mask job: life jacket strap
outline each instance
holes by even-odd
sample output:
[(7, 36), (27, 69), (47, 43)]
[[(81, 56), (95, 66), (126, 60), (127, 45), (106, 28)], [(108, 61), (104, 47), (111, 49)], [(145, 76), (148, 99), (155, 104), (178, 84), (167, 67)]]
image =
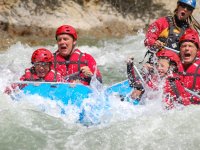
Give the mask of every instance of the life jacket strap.
[(179, 102), (182, 103), (182, 101), (178, 98), (180, 98), (180, 94), (176, 86), (175, 81), (176, 80), (178, 79), (172, 78), (167, 79), (169, 80), (170, 87), (171, 87), (176, 96), (176, 100), (177, 98)]

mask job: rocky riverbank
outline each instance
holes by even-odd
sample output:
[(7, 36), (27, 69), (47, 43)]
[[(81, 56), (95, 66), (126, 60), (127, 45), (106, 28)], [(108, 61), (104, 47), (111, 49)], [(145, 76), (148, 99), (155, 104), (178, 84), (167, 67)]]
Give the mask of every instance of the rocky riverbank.
[[(156, 18), (172, 13), (176, 6), (176, 3), (169, 0), (150, 0), (147, 2), (141, 2), (134, 0), (125, 1), (115, 0), (117, 1), (111, 0), (55, 0), (2, 0), (0, 3), (0, 21), (1, 49), (4, 49), (11, 44), (15, 43), (17, 41), (21, 41), (30, 45), (47, 44), (55, 42), (54, 35), (57, 27), (63, 24), (70, 24), (76, 28), (80, 37), (92, 37), (97, 39), (101, 38), (110, 37), (108, 38), (115, 37), (120, 38), (126, 35), (134, 34), (140, 29), (144, 29)], [(195, 9), (195, 14), (200, 21), (199, 9)]]

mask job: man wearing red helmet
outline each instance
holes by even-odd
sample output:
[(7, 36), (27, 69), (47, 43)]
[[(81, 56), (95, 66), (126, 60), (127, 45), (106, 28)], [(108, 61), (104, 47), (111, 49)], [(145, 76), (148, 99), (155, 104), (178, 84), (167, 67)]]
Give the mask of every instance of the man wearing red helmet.
[[(200, 96), (200, 59), (198, 56), (198, 54), (200, 46), (199, 37), (197, 33), (192, 30), (190, 30), (187, 32), (181, 37), (179, 42), (180, 50), (180, 56), (182, 61), (182, 65), (180, 69), (181, 70), (180, 73), (182, 75), (183, 79), (183, 83), (185, 87), (192, 91), (197, 92)], [(200, 104), (200, 98), (197, 97), (191, 94), (190, 93), (190, 97), (189, 97), (191, 104)]]
[[(154, 73), (144, 75), (145, 83), (146, 85), (154, 91), (158, 91), (158, 89), (163, 89), (163, 101), (165, 105), (166, 108), (169, 109), (173, 108), (175, 103), (178, 103), (186, 105), (189, 103), (186, 98), (187, 93), (181, 83), (181, 79), (176, 72), (177, 72), (181, 62), (179, 56), (174, 52), (167, 50), (162, 50), (157, 53), (157, 58), (158, 58), (155, 69), (154, 68)], [(144, 92), (144, 89), (141, 83), (136, 79), (135, 78), (136, 83), (133, 83), (133, 87), (136, 89), (131, 93), (131, 99), (139, 99)]]
[(194, 8), (195, 10), (196, 4), (196, 0), (178, 0), (177, 4), (177, 8), (174, 11), (174, 15), (172, 16), (162, 17), (158, 19), (153, 23), (150, 25), (146, 34), (146, 38), (144, 42), (145, 46), (147, 47), (148, 51), (149, 52), (146, 52), (151, 54), (149, 61), (151, 64), (152, 62), (153, 53), (154, 53), (161, 49), (165, 46), (174, 49), (179, 50), (178, 43), (181, 36), (189, 29), (194, 28), (198, 28), (200, 29), (199, 25), (194, 21), (196, 21), (192, 15)]
[(58, 73), (55, 74), (55, 71), (52, 69), (51, 68), (53, 57), (52, 53), (48, 50), (44, 48), (40, 48), (40, 49), (35, 50), (32, 55), (31, 62), (33, 65), (32, 67), (25, 70), (25, 74), (20, 78), (20, 80), (27, 81), (38, 81), (55, 82), (61, 82), (62, 80), (61, 75)]
[(57, 29), (56, 33), (56, 37), (58, 48), (54, 55), (54, 65), (56, 72), (58, 72), (69, 82), (80, 82), (85, 85), (89, 85), (91, 80), (91, 76), (95, 75), (97, 79), (102, 83), (102, 79), (101, 74), (97, 66), (95, 59), (89, 54), (81, 52), (79, 49), (75, 48), (77, 40), (77, 35), (76, 31), (72, 26), (68, 25), (62, 25)]
[[(36, 50), (35, 50), (32, 55), (31, 62), (34, 65), (30, 68), (25, 69), (25, 74), (19, 79), (22, 81), (36, 81), (53, 82), (61, 82), (65, 80), (61, 78), (63, 77), (58, 73), (54, 73), (56, 72), (50, 67), (52, 66), (53, 54), (48, 50), (44, 48), (40, 48)], [(15, 89), (18, 87), (21, 89), (22, 88), (27, 85), (25, 84), (12, 84), (11, 87), (7, 87), (4, 92), (8, 94), (9, 94)]]

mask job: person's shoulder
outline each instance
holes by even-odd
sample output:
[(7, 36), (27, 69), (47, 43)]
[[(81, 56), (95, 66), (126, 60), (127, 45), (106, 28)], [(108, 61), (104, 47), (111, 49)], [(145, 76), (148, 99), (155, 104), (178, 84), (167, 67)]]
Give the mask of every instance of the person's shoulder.
[(77, 48), (72, 51), (75, 53), (85, 53), (83, 52), (79, 49)]
[(151, 24), (152, 27), (159, 26), (163, 26), (164, 24), (164, 26), (168, 25), (167, 17), (161, 17), (157, 19)]
[(30, 71), (34, 68), (32, 66), (31, 68), (27, 68), (25, 69), (25, 73), (27, 73), (32, 72)]
[(88, 57), (92, 57), (92, 55), (86, 52), (82, 52), (81, 50), (77, 49), (76, 48), (74, 52), (77, 53), (82, 54), (84, 56)]
[[(196, 61), (195, 60), (194, 65), (196, 63), (198, 67), (199, 66), (200, 64), (200, 59), (198, 55), (197, 56)], [(200, 70), (200, 67), (197, 68), (199, 68)]]
[(167, 18), (171, 16), (164, 16), (159, 18), (155, 21), (167, 21)]
[(184, 34), (188, 34), (192, 32), (194, 34), (197, 36), (199, 36), (199, 35), (198, 31), (191, 26), (190, 26), (187, 28), (186, 29)]
[(94, 57), (90, 54), (88, 53), (84, 53), (86, 58), (89, 59), (93, 59), (94, 61)]
[(86, 53), (81, 51), (81, 50), (77, 48), (73, 51), (72, 55), (75, 54), (82, 55), (83, 57)]

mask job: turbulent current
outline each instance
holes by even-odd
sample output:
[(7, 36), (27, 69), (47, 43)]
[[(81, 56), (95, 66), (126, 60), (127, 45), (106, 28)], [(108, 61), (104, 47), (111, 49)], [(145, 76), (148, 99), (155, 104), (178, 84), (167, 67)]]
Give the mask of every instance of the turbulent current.
[[(126, 102), (122, 102), (114, 96), (111, 99), (111, 108), (109, 113), (102, 118), (102, 123), (92, 126), (87, 127), (77, 123), (78, 110), (72, 106), (67, 106), (69, 111), (66, 115), (60, 114), (55, 103), (49, 100), (45, 100), (41, 97), (37, 96), (25, 96), (19, 101), (14, 101), (7, 95), (3, 93), (4, 89), (10, 82), (17, 81), (24, 72), (24, 69), (31, 66), (30, 60), (32, 52), (37, 48), (44, 46), (35, 47), (24, 45), (18, 42), (6, 50), (0, 53), (0, 106), (0, 149), (3, 150), (65, 150), (69, 149), (86, 150), (127, 150), (131, 149), (140, 150), (160, 150), (169, 149), (192, 150), (200, 148), (200, 106), (195, 106), (181, 107), (170, 111), (164, 110), (162, 106), (160, 93), (152, 95), (154, 100), (146, 100), (145, 105), (134, 106)], [(108, 86), (121, 81), (127, 78), (126, 71), (126, 59), (131, 56), (134, 56), (136, 64), (140, 68), (138, 62), (143, 60), (146, 49), (143, 44), (144, 34), (141, 32), (134, 36), (130, 36), (123, 39), (112, 39), (99, 41), (92, 45), (76, 45), (81, 51), (92, 54), (96, 60), (103, 76), (103, 87), (106, 88)], [(57, 49), (56, 45), (49, 45), (44, 47), (50, 49), (53, 53)], [(46, 106), (46, 113), (40, 110), (41, 103)], [(96, 97), (92, 97), (88, 100), (94, 101)]]

